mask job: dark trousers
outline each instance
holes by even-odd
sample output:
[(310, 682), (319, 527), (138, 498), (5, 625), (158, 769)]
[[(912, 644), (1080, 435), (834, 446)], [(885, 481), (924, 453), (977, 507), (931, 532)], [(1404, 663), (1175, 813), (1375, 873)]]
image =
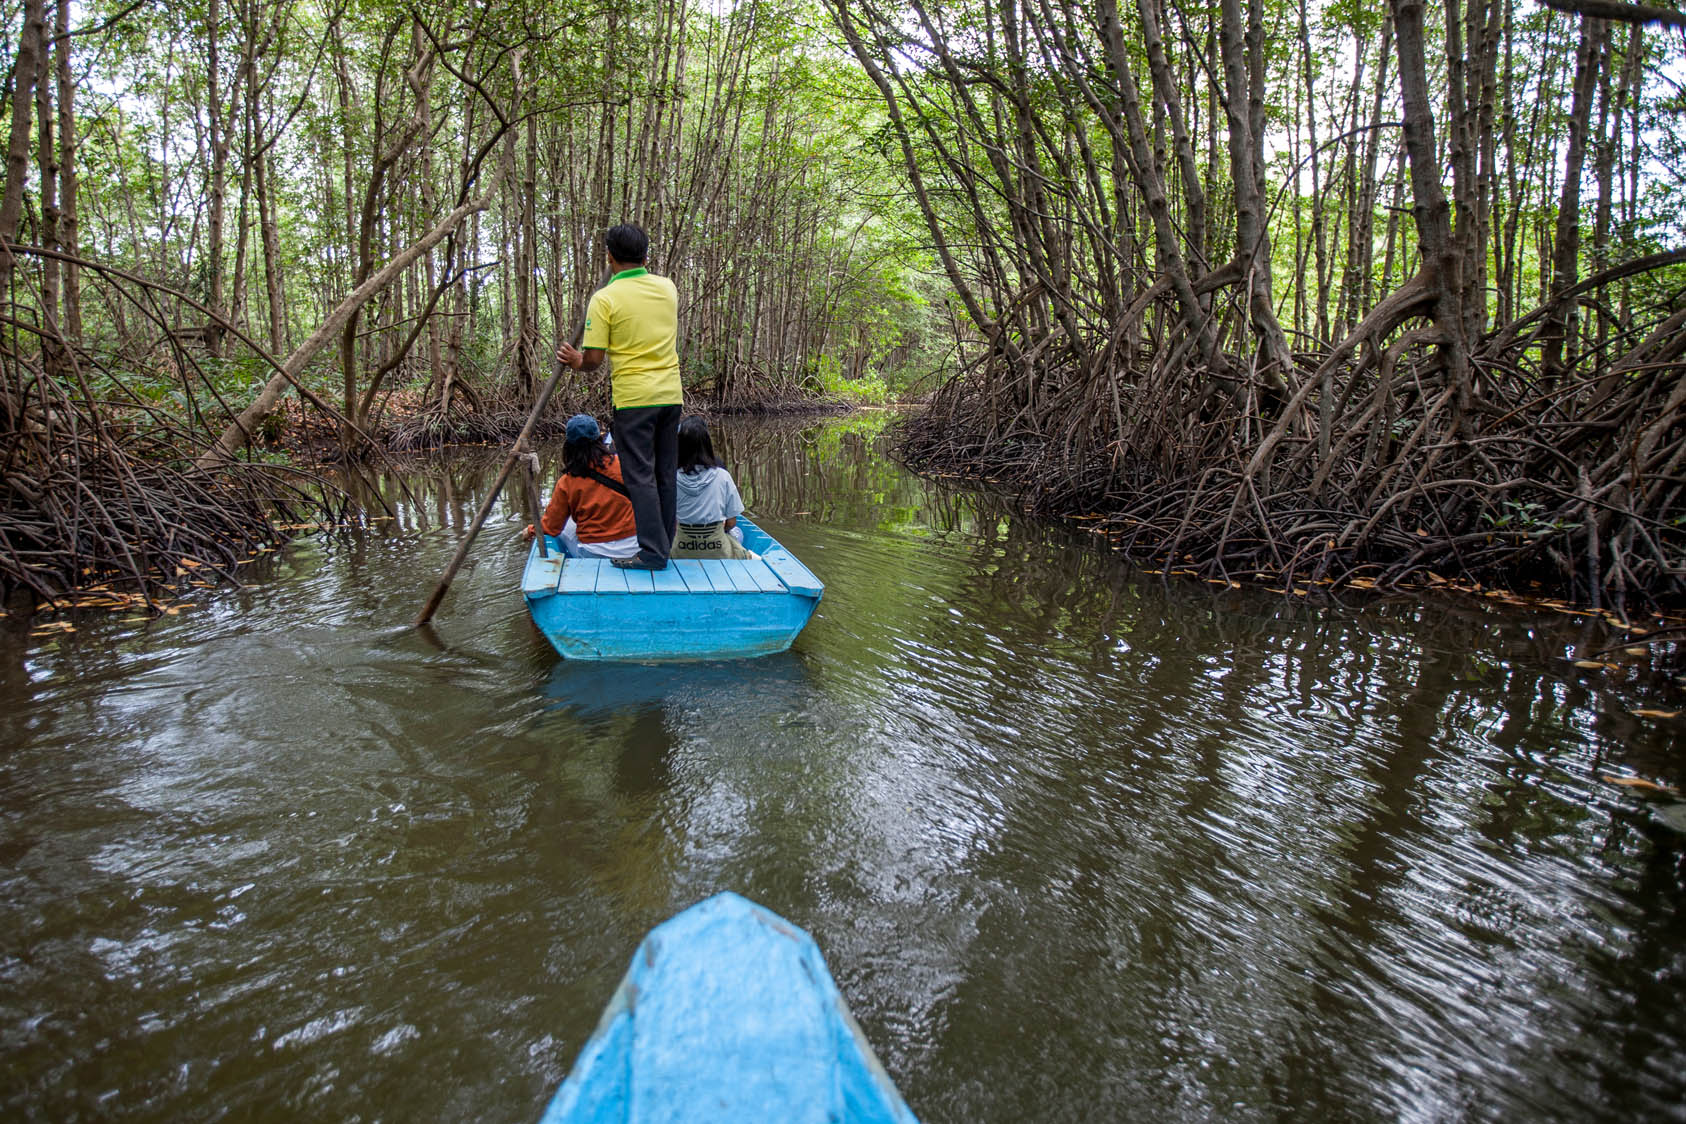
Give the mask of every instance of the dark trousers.
[(652, 563), (668, 560), (676, 526), (677, 430), (683, 408), (678, 405), (621, 408), (615, 411), (613, 430), (614, 449), (619, 458), (623, 482), (628, 490), (636, 524), (640, 560)]

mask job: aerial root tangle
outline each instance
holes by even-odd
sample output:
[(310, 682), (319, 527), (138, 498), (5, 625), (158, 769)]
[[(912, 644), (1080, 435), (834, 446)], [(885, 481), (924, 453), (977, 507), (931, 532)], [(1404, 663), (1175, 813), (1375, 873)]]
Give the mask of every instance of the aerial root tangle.
[[(261, 465), (240, 464), (213, 476), (192, 468), (192, 454), (203, 445), (176, 416), (137, 397), (115, 403), (96, 397), (82, 367), (93, 362), (59, 343), (31, 354), (20, 354), (16, 345), (0, 348), (0, 597), (24, 590), (39, 602), (56, 603), (74, 590), (103, 582), (138, 589), (149, 604), (190, 580), (233, 579), (237, 562), (282, 537), (274, 523), (342, 518), (344, 500), (330, 490), (289, 484)], [(93, 366), (102, 386), (120, 386), (107, 370)]]
[(1620, 611), (1679, 606), (1686, 598), (1686, 350), (1678, 333), (1633, 332), (1630, 352), (1548, 383), (1535, 371), (1527, 338), (1511, 326), (1470, 352), (1467, 374), (1453, 373), (1439, 332), (1421, 328), (1376, 336), (1329, 362), (1329, 354), (1299, 356), (1297, 393), (1285, 401), (1256, 379), (1237, 382), (1185, 358), (1188, 348), (1147, 343), (1107, 364), (1045, 347), (1034, 364), (1013, 363), (998, 349), (942, 390), (904, 430), (903, 455), (916, 468), (988, 479), (1014, 491), (1038, 514), (1083, 517), (1115, 547), (1141, 560), (1208, 578), (1396, 586), (1455, 579), (1495, 586), (1526, 585)]

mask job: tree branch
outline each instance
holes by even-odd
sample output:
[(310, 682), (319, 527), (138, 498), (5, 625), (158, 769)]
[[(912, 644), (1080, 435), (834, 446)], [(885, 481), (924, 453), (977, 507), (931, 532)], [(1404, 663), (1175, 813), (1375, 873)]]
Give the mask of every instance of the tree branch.
[(1634, 24), (1660, 24), (1686, 29), (1686, 13), (1676, 9), (1606, 0), (1538, 0), (1543, 7), (1567, 13)]

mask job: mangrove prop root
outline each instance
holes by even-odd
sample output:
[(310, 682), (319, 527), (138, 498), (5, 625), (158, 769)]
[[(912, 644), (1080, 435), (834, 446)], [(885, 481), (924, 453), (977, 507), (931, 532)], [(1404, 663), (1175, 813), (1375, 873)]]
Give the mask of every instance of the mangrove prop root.
[(1541, 589), (1622, 611), (1680, 607), (1686, 590), (1686, 362), (1634, 356), (1552, 381), (1541, 378), (1512, 332), (1473, 352), (1469, 380), (1452, 376), (1431, 334), (1405, 334), (1397, 346), (1356, 349), (1318, 385), (1271, 413), (1267, 395), (1210, 391), (1224, 382), (1178, 349), (1156, 355), (1149, 346), (1108, 366), (1045, 351), (1032, 378), (1003, 352), (993, 353), (943, 389), (902, 430), (901, 453), (911, 467), (992, 481), (1017, 493), (1028, 510), (1051, 516), (1087, 516), (1086, 525), (1132, 557), (1207, 578), (1400, 586), (1457, 578), (1487, 585)]
[(285, 537), (276, 525), (338, 521), (348, 513), (343, 495), (316, 482), (291, 483), (266, 465), (242, 463), (215, 475), (196, 470), (192, 462), (205, 443), (179, 411), (159, 408), (129, 394), (114, 372), (45, 331), (36, 350), (24, 351), (21, 332), (0, 349), (0, 597), (23, 591), (38, 602), (59, 603), (75, 590), (98, 584), (120, 584), (140, 591), (149, 605), (194, 580), (233, 579), (238, 562)]

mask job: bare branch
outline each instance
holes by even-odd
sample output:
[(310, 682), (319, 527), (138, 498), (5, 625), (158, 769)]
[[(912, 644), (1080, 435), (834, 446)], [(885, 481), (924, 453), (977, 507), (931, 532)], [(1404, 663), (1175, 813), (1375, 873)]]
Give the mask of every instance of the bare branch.
[(1649, 5), (1625, 3), (1614, 0), (1538, 0), (1543, 7), (1571, 14), (1635, 24), (1661, 24), (1667, 26), (1686, 28), (1686, 13), (1675, 9)]

